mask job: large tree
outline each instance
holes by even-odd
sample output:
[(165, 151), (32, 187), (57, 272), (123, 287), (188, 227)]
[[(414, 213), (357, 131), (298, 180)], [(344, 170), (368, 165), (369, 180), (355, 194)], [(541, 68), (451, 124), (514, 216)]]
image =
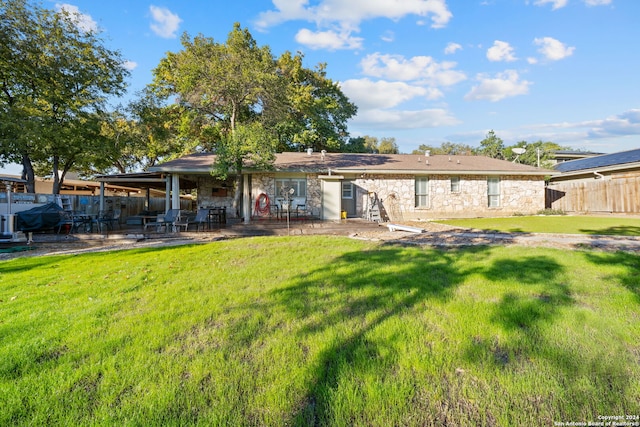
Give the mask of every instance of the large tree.
[(471, 155), (475, 152), (474, 148), (466, 144), (449, 142), (444, 142), (438, 147), (422, 144), (417, 149), (412, 152), (414, 154), (423, 154), (427, 151), (434, 155)]
[(355, 114), (355, 106), (349, 103), (336, 84), (326, 78), (324, 64), (311, 71), (302, 66), (302, 56), (286, 53), (276, 60), (267, 46), (259, 46), (248, 31), (236, 23), (223, 44), (201, 35), (192, 38), (186, 34), (182, 37), (182, 51), (169, 52), (154, 71), (154, 81), (151, 87), (158, 96), (176, 100), (183, 113), (182, 134), (196, 141), (192, 148), (215, 152), (217, 160), (212, 169), (214, 175), (224, 179), (230, 173), (236, 176), (235, 209), (239, 206), (243, 168), (248, 164), (257, 167), (267, 168), (273, 163), (275, 151), (301, 146), (338, 151), (346, 136), (346, 120)]
[(199, 35), (192, 39), (186, 34), (181, 38), (183, 49), (178, 53), (169, 52), (154, 71), (154, 80), (152, 87), (158, 95), (168, 98), (174, 96), (193, 125), (188, 126), (190, 135), (205, 139), (210, 138), (209, 142), (217, 155), (217, 161), (212, 170), (213, 174), (222, 177), (231, 172), (237, 177), (234, 205), (236, 209), (239, 204), (243, 168), (253, 145), (244, 143), (236, 132), (239, 125), (251, 125), (250, 134), (262, 133), (261, 140), (268, 134), (269, 124), (274, 124), (285, 110), (286, 90), (285, 80), (276, 72), (276, 64), (269, 48), (259, 46), (248, 31), (236, 24), (229, 34), (226, 43), (219, 43), (210, 38)]
[(485, 138), (480, 143), (480, 147), (476, 150), (477, 154), (483, 155), (488, 157), (505, 160), (505, 148), (503, 140), (497, 136), (493, 130), (492, 130), (487, 133)]
[(87, 174), (119, 172), (124, 173), (142, 170), (146, 170), (160, 162), (172, 159), (191, 152), (198, 144), (198, 139), (183, 137), (181, 129), (182, 125), (188, 127), (192, 125), (188, 112), (176, 104), (167, 104), (157, 97), (152, 91), (143, 90), (125, 107), (120, 107), (108, 114), (102, 124), (101, 135), (103, 141), (101, 153), (102, 162), (96, 162), (93, 169), (89, 170)]
[(122, 94), (125, 88), (124, 78), (128, 75), (119, 52), (107, 49), (97, 31), (81, 28), (77, 16), (64, 10), (56, 12), (22, 0), (0, 0), (0, 86), (0, 161), (22, 163), (28, 191), (34, 192), (34, 166), (51, 174), (54, 180), (54, 193), (58, 193), (66, 173), (76, 166), (80, 167), (96, 158), (91, 154), (99, 149), (97, 133), (107, 97)]
[[(529, 144), (527, 141), (520, 141), (514, 145), (508, 147), (504, 150), (506, 159), (532, 166), (547, 168), (552, 168), (553, 164), (554, 151), (570, 149), (550, 141), (544, 141), (540, 140)], [(525, 150), (523, 154), (518, 154), (513, 151), (514, 148), (521, 148)]]
[(343, 152), (359, 153), (392, 154), (399, 154), (399, 148), (394, 137), (383, 137), (379, 139), (376, 137), (365, 135), (365, 136), (354, 138), (350, 138), (348, 142), (343, 147)]
[(313, 70), (303, 66), (303, 55), (299, 53), (293, 56), (290, 52), (286, 52), (277, 59), (278, 72), (284, 77), (287, 85), (287, 115), (277, 125), (279, 140), (279, 150), (299, 150), (309, 148), (319, 151), (323, 150), (332, 151), (347, 151), (348, 138), (347, 121), (356, 114), (357, 108), (343, 93), (338, 85), (326, 76), (326, 63), (318, 64)]

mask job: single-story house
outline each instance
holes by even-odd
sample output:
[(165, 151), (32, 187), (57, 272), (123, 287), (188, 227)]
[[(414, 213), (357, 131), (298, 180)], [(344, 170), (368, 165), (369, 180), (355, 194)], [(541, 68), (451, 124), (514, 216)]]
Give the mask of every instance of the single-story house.
[(554, 165), (560, 163), (585, 158), (597, 156), (604, 154), (605, 153), (593, 152), (582, 151), (564, 150), (556, 150), (551, 153), (551, 161)]
[(548, 187), (547, 206), (554, 209), (560, 209), (567, 212), (589, 213), (640, 213), (640, 149), (626, 151), (569, 161), (557, 164), (554, 169), (560, 173), (552, 176)]
[[(277, 154), (272, 170), (257, 170), (248, 165), (243, 172), (242, 203), (237, 212), (229, 212), (230, 217), (239, 216), (247, 221), (266, 212), (265, 201), (273, 205), (288, 204), (291, 210), (302, 207), (305, 213), (324, 220), (336, 220), (346, 216), (371, 218), (377, 207), (381, 220), (416, 219), (451, 217), (473, 217), (511, 215), (515, 213), (534, 213), (545, 208), (545, 177), (554, 172), (521, 164), (479, 156), (362, 154), (314, 152), (310, 150), (306, 152)], [(164, 174), (171, 189), (171, 207), (175, 206), (181, 180), (195, 183), (197, 190), (197, 207), (232, 206), (235, 182), (232, 177), (223, 182), (210, 175), (216, 155), (208, 153), (195, 153), (152, 167), (150, 171)]]

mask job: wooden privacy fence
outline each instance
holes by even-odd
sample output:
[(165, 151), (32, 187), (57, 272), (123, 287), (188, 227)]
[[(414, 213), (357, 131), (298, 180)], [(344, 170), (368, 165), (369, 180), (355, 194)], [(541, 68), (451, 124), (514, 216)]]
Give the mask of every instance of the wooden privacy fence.
[(631, 177), (629, 178), (607, 179), (579, 182), (560, 182), (554, 183), (546, 188), (546, 208), (562, 210), (566, 212), (595, 213), (599, 212), (614, 213), (640, 213), (640, 177)]

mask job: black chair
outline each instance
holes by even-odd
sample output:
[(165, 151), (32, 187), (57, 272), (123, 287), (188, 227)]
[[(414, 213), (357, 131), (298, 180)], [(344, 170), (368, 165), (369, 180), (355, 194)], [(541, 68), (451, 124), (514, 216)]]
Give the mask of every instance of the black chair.
[(113, 228), (112, 222), (113, 220), (113, 211), (100, 211), (97, 218), (94, 220), (100, 232), (104, 229), (108, 230)]
[(198, 209), (198, 210), (195, 217), (192, 221), (188, 222), (191, 224), (195, 224), (196, 226), (196, 231), (200, 231), (200, 227), (201, 225), (204, 232), (205, 225), (206, 225), (208, 229), (209, 223), (209, 209)]

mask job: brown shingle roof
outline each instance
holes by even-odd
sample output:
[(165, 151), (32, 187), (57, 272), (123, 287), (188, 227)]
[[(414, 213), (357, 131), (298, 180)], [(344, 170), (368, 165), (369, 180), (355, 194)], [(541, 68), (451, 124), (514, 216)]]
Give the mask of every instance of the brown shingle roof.
[[(531, 166), (480, 156), (458, 156), (434, 155), (427, 157), (423, 155), (395, 154), (365, 154), (343, 153), (328, 153), (324, 154), (315, 152), (310, 155), (305, 153), (278, 153), (274, 165), (275, 170), (283, 172), (308, 172), (326, 174), (330, 169), (332, 174), (351, 173), (398, 173), (421, 174), (477, 174), (500, 175), (514, 174), (521, 175), (552, 175), (554, 171), (536, 168)], [(150, 170), (169, 173), (209, 173), (212, 165), (215, 160), (215, 155), (208, 153), (195, 153), (155, 166)], [(249, 164), (246, 171), (252, 171)]]

